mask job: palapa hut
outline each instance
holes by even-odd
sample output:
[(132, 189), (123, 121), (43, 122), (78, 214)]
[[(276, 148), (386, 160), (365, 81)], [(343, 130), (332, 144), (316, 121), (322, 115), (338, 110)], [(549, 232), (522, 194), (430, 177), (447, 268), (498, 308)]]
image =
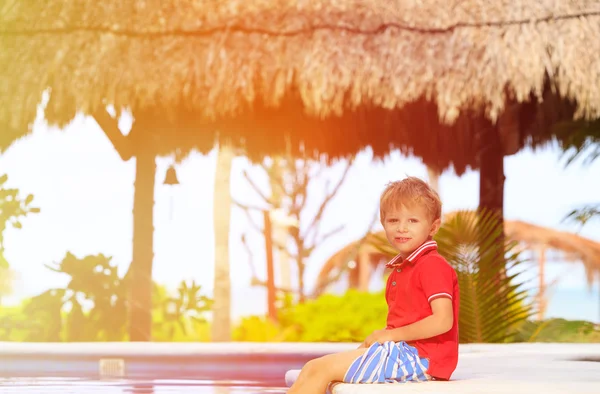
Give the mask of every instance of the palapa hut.
[[(538, 299), (541, 304), (539, 308), (540, 317), (544, 313), (546, 301), (544, 296), (546, 285), (544, 274), (544, 269), (546, 261), (546, 251), (551, 250), (558, 252), (562, 261), (583, 264), (588, 283), (591, 287), (595, 279), (600, 280), (600, 243), (570, 232), (556, 230), (521, 221), (504, 220), (504, 228), (507, 239), (518, 242), (523, 249), (536, 253), (540, 271), (539, 276), (539, 295)], [(325, 262), (318, 275), (313, 296), (317, 296), (326, 291), (327, 287), (338, 282), (346, 273), (348, 281), (348, 287), (367, 291), (372, 277), (378, 267), (390, 260), (377, 246), (385, 236), (384, 231), (366, 235), (365, 239), (352, 242), (342, 248), (335, 253)], [(446, 221), (454, 213), (449, 213), (445, 217)]]
[[(598, 1), (512, 0), (447, 0), (330, 1), (318, 0), (195, 0), (184, 1), (50, 0), (33, 2), (6, 1), (0, 7), (0, 150), (27, 133), (35, 118), (44, 92), (50, 97), (42, 112), (49, 124), (64, 126), (80, 113), (95, 117), (123, 159), (137, 157), (133, 263), (137, 302), (131, 319), (146, 336), (149, 329), (150, 278), (152, 263), (152, 195), (156, 155), (185, 154), (194, 148), (204, 153), (213, 148), (216, 138), (244, 148), (251, 158), (285, 151), (286, 144), (332, 158), (352, 154), (369, 145), (378, 158), (394, 148), (423, 158), (428, 165), (440, 171), (452, 166), (459, 175), (468, 167), (481, 168), (481, 205), (502, 212), (503, 177), (502, 158), (526, 145), (535, 146), (551, 138), (550, 125), (561, 119), (571, 119), (574, 114), (592, 119), (600, 114), (600, 91), (597, 80), (600, 70), (600, 6)], [(120, 134), (116, 120), (106, 114), (106, 105), (131, 111), (136, 120), (127, 138)]]

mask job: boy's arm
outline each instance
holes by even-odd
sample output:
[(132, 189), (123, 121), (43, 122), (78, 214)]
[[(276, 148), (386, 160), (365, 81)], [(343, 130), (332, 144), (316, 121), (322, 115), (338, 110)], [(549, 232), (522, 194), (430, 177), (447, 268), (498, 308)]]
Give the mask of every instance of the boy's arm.
[(430, 338), (445, 333), (451, 329), (453, 325), (453, 306), (451, 298), (438, 298), (431, 301), (432, 316), (431, 315), (416, 322), (399, 328), (391, 329), (386, 332), (387, 339), (396, 342), (403, 341), (407, 342), (412, 341)]

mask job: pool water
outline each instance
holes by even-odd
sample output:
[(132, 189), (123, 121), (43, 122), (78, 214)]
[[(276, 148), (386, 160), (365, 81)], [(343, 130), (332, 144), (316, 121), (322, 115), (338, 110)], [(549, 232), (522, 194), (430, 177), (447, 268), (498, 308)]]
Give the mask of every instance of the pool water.
[(35, 393), (54, 394), (92, 394), (96, 393), (101, 394), (160, 394), (164, 393), (179, 394), (193, 393), (198, 394), (282, 394), (286, 392), (286, 387), (262, 387), (260, 382), (244, 381), (217, 381), (161, 379), (153, 380), (143, 380), (121, 379), (99, 380), (61, 377), (57, 378), (46, 377), (40, 378), (20, 377), (16, 378), (0, 378), (0, 394), (31, 394)]

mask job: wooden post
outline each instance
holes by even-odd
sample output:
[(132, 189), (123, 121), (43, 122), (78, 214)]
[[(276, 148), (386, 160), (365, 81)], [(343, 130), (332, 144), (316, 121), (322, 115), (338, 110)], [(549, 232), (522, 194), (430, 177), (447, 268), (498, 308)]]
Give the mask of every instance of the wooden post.
[(272, 231), (270, 213), (267, 209), (263, 211), (264, 219), (264, 228), (265, 246), (267, 269), (267, 293), (268, 313), (268, 317), (274, 321), (277, 321), (277, 316), (275, 304), (275, 294), (274, 271), (273, 254)]
[(130, 286), (130, 314), (129, 331), (130, 341), (151, 341), (152, 311), (152, 276), (153, 254), (153, 218), (155, 175), (156, 171), (155, 154), (150, 150), (141, 149), (136, 155), (136, 175), (134, 185), (133, 224), (133, 249), (132, 260), (130, 270), (132, 276), (128, 278)]
[(545, 274), (545, 262), (546, 258), (545, 253), (545, 248), (542, 244), (538, 249), (539, 253), (539, 284), (538, 307), (538, 320), (542, 321), (544, 319), (547, 303), (546, 297)]
[(496, 241), (498, 258), (497, 263), (504, 264), (504, 228), (503, 207), (504, 185), (505, 180), (504, 169), (504, 151), (501, 137), (497, 126), (490, 125), (487, 127), (483, 127), (480, 136), (479, 156), (480, 172), (480, 185), (479, 208), (494, 214), (497, 220), (497, 224), (502, 230), (499, 237)]
[(231, 208), (230, 180), (232, 164), (235, 154), (233, 147), (222, 141), (218, 146), (216, 171), (214, 187), (213, 214), (215, 245), (214, 278), (213, 282), (214, 290), (213, 317), (211, 332), (211, 341), (216, 342), (231, 342), (231, 285), (229, 243)]

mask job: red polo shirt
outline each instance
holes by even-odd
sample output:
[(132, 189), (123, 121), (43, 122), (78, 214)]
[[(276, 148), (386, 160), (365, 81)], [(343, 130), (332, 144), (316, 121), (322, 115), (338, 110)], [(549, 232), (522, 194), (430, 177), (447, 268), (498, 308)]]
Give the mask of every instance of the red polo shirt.
[(416, 347), (420, 356), (429, 359), (429, 367), (428, 374), (439, 379), (449, 379), (457, 366), (458, 358), (458, 327), (459, 305), (459, 289), (456, 273), (443, 257), (437, 253), (437, 244), (433, 241), (427, 241), (404, 260), (397, 256), (388, 263), (387, 267), (393, 269), (388, 279), (386, 287), (386, 299), (388, 306), (387, 329), (392, 329), (408, 325), (418, 321), (432, 314), (430, 303), (434, 299), (444, 297), (452, 299), (454, 320), (451, 330), (443, 334), (430, 338), (410, 342), (409, 344)]

